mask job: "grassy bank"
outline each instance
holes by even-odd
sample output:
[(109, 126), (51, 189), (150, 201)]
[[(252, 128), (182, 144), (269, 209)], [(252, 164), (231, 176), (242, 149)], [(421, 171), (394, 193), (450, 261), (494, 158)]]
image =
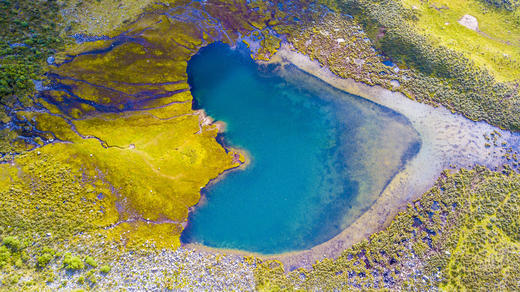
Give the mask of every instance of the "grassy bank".
[(446, 172), (441, 176), (435, 186), (418, 200), (409, 204), (405, 211), (396, 216), (388, 228), (380, 232), (344, 251), (338, 259), (326, 259), (314, 264), (312, 270), (298, 269), (290, 272), (278, 262), (274, 261), (263, 262), (251, 259), (256, 265), (255, 275), (259, 289), (272, 290), (325, 290), (344, 289), (348, 287), (362, 289), (409, 289), (428, 290), (434, 287), (450, 290), (466, 289), (471, 290), (513, 290), (518, 289), (518, 272), (514, 267), (520, 264), (518, 229), (520, 225), (518, 204), (520, 183), (520, 175), (506, 168), (501, 172), (494, 172), (481, 167), (470, 170), (463, 170), (454, 173)]
[[(398, 78), (402, 86), (400, 90), (409, 96), (421, 102), (440, 104), (473, 120), (483, 120), (493, 125), (512, 130), (520, 129), (520, 100), (518, 90), (518, 58), (519, 48), (514, 38), (518, 33), (518, 24), (513, 12), (489, 12), (490, 16), (484, 13), (485, 6), (462, 1), (450, 8), (440, 9), (433, 4), (415, 5), (410, 1), (404, 4), (398, 1), (345, 0), (331, 3), (336, 11), (354, 16), (355, 21), (361, 25), (375, 48), (390, 58), (402, 69), (413, 69), (403, 78)], [(482, 30), (490, 29), (494, 24), (498, 27), (491, 33), (477, 33), (458, 24), (456, 20), (467, 7), (468, 13), (474, 13), (478, 16), (487, 15), (482, 18)]]

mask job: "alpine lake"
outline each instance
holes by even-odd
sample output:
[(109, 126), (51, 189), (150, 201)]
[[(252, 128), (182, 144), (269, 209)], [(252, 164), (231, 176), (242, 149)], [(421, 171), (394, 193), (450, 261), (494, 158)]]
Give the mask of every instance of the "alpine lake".
[(263, 254), (276, 254), (307, 249), (329, 240), (346, 228), (373, 204), (390, 181), (421, 148), (421, 139), (408, 120), (395, 111), (337, 89), (289, 64), (260, 64), (252, 60), (249, 50), (243, 45), (232, 48), (222, 43), (215, 43), (201, 49), (188, 63), (188, 79), (194, 99), (194, 107), (205, 111), (210, 117), (225, 124), (225, 130), (217, 139), (226, 147), (237, 148), (247, 153), (245, 167), (228, 171), (202, 189), (202, 199), (189, 215), (188, 224), (181, 237), (183, 243), (197, 243), (216, 248), (241, 250)]

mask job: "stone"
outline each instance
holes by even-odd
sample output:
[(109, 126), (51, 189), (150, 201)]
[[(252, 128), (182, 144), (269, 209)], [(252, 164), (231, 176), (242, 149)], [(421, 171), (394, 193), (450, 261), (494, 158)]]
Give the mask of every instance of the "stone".
[(479, 32), (478, 21), (474, 16), (467, 14), (465, 14), (459, 21), (458, 19), (458, 23), (466, 27), (467, 28)]

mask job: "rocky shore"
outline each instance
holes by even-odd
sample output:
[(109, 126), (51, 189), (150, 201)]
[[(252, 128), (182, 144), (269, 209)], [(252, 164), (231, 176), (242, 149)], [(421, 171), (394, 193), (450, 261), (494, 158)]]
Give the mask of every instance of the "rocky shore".
[[(109, 265), (111, 268), (109, 272), (97, 278), (97, 282), (92, 286), (95, 290), (156, 291), (172, 290), (177, 291), (222, 291), (226, 290), (243, 291), (254, 291), (255, 283), (252, 266), (247, 263), (244, 257), (233, 255), (226, 255), (186, 248), (180, 248), (176, 250), (165, 249), (155, 251), (151, 250), (135, 252), (128, 251), (120, 253)], [(66, 291), (86, 287), (83, 283), (84, 274), (68, 272), (57, 267), (52, 267), (60, 280), (50, 283), (47, 287), (53, 290)]]

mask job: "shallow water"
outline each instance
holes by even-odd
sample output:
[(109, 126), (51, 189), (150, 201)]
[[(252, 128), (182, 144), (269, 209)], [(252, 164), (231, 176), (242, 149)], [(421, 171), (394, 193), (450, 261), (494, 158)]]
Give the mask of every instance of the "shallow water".
[(227, 172), (224, 177), (202, 190), (205, 197), (189, 216), (188, 225), (181, 238), (185, 242), (194, 242), (213, 247), (236, 249), (269, 254), (306, 249), (326, 241), (338, 234), (370, 207), (390, 180), (419, 149), (420, 141), (418, 134), (403, 116), (389, 109), (333, 88), (321, 81), (291, 66), (259, 65), (252, 61), (246, 48), (232, 49), (224, 44), (216, 43), (202, 49), (188, 63), (188, 79), (197, 107), (203, 108), (211, 117), (228, 125), (222, 140), (226, 145), (246, 150), (251, 161), (246, 169)]

